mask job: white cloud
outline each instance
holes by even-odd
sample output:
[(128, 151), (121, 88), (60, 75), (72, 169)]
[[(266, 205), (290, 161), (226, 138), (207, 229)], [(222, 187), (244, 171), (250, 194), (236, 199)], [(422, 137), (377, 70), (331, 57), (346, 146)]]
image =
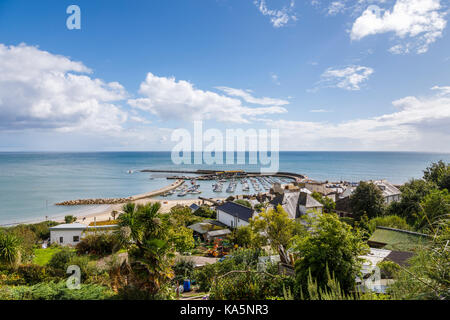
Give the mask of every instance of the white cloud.
[(158, 77), (149, 72), (146, 79), (141, 85), (139, 92), (144, 97), (140, 98), (127, 100), (132, 107), (149, 112), (158, 116), (165, 120), (177, 119), (194, 120), (204, 120), (213, 119), (223, 122), (248, 123), (251, 118), (256, 116), (270, 114), (278, 114), (288, 112), (281, 105), (289, 103), (284, 101), (270, 98), (255, 98), (247, 92), (242, 90), (223, 87), (221, 89), (231, 95), (237, 96), (245, 100), (254, 101), (250, 103), (271, 106), (265, 107), (254, 108), (243, 106), (241, 100), (218, 94), (214, 92), (201, 90), (194, 88), (193, 84), (183, 80), (178, 81), (174, 78)]
[(225, 93), (229, 96), (238, 97), (251, 104), (278, 106), (288, 105), (290, 101), (280, 99), (268, 98), (270, 97), (257, 98), (253, 96), (247, 91), (241, 90), (243, 89), (238, 89), (222, 86), (218, 87), (215, 88), (222, 91)]
[(309, 112), (314, 113), (326, 113), (331, 112), (330, 110), (322, 109), (312, 109), (314, 110), (310, 110)]
[(439, 0), (397, 0), (392, 10), (372, 10), (377, 7), (372, 6), (368, 8), (357, 18), (352, 27), (351, 34), (351, 40), (360, 40), (368, 36), (392, 32), (402, 42), (392, 47), (389, 51), (395, 54), (408, 53), (414, 50), (419, 54), (427, 52), (430, 45), (442, 36), (447, 23), (445, 19), (446, 14)]
[(0, 130), (11, 130), (35, 128), (52, 129), (63, 131), (83, 130), (88, 131), (116, 131), (121, 129), (122, 123), (126, 121), (128, 115), (113, 103), (126, 98), (126, 92), (118, 82), (106, 83), (101, 80), (92, 78), (85, 74), (93, 72), (80, 62), (75, 62), (63, 56), (55, 55), (32, 46), (22, 44), (18, 46), (6, 46), (0, 43)]
[(295, 5), (295, 1), (291, 0), (290, 5), (286, 6), (279, 10), (272, 9), (268, 9), (266, 2), (266, 0), (254, 0), (254, 4), (258, 7), (259, 11), (265, 16), (269, 16), (272, 24), (275, 28), (279, 28), (285, 26), (290, 20), (296, 21), (297, 19), (293, 11)]
[(450, 86), (435, 86), (430, 89), (439, 91), (439, 95), (450, 95)]
[(319, 82), (322, 86), (339, 88), (347, 90), (351, 90), (355, 91), (361, 89), (361, 85), (365, 83), (374, 72), (373, 68), (362, 66), (356, 65), (352, 65), (340, 69), (334, 68), (330, 68), (325, 71), (321, 76), (321, 81)]
[(397, 108), (396, 112), (366, 119), (356, 119), (335, 124), (327, 122), (318, 122), (275, 120), (267, 120), (266, 124), (280, 129), (280, 135), (283, 149), (298, 150), (404, 150), (450, 152), (450, 92), (441, 89), (447, 94), (439, 94), (428, 97), (419, 97), (411, 96), (394, 101), (393, 106)]
[(334, 1), (328, 6), (327, 13), (329, 15), (335, 15), (341, 12), (345, 9), (345, 1)]

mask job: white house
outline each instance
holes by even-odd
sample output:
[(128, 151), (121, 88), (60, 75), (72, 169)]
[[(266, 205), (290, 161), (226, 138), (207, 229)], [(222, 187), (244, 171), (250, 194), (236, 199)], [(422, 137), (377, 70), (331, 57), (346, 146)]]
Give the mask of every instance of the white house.
[(55, 226), (50, 228), (50, 243), (55, 243), (59, 244), (63, 246), (76, 246), (84, 237), (88, 231), (109, 232), (118, 227), (115, 225), (89, 226), (79, 223), (74, 223), (70, 224), (63, 224)]
[(253, 217), (254, 210), (245, 206), (232, 202), (227, 202), (216, 208), (217, 216), (217, 220), (222, 223), (229, 227), (234, 228), (247, 225), (249, 224), (249, 219)]
[(56, 243), (65, 246), (70, 245), (74, 246), (80, 242), (84, 233), (87, 229), (86, 225), (79, 223), (74, 223), (70, 224), (63, 224), (55, 226), (50, 228), (50, 243)]

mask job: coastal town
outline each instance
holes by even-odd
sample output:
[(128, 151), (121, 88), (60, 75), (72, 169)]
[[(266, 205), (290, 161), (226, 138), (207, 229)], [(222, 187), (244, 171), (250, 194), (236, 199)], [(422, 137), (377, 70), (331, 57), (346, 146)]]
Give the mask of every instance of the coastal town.
[[(432, 254), (429, 248), (440, 244), (448, 229), (448, 218), (442, 219), (442, 212), (448, 214), (448, 195), (445, 185), (450, 166), (440, 161), (426, 169), (423, 180), (413, 180), (403, 185), (394, 185), (386, 180), (351, 182), (314, 181), (305, 175), (285, 172), (269, 175), (240, 171), (220, 171), (172, 172), (167, 176), (168, 186), (145, 194), (119, 199), (98, 199), (70, 200), (56, 205), (61, 206), (78, 206), (96, 204), (111, 204), (104, 212), (86, 216), (66, 216), (64, 221), (44, 221), (31, 226), (42, 233), (35, 239), (28, 253), (2, 257), (2, 261), (21, 274), (33, 271), (46, 275), (46, 279), (57, 279), (55, 263), (59, 259), (66, 261), (60, 268), (78, 259), (91, 268), (89, 273), (111, 277), (114, 272), (115, 284), (103, 288), (111, 297), (119, 295), (134, 281), (148, 282), (152, 278), (138, 279), (132, 277), (136, 262), (144, 259), (135, 255), (141, 241), (160, 238), (167, 242), (166, 254), (175, 253), (175, 258), (166, 261), (163, 269), (171, 272), (158, 275), (170, 291), (164, 299), (198, 300), (211, 299), (241, 299), (243, 294), (254, 294), (253, 299), (266, 299), (272, 295), (287, 300), (307, 293), (312, 298), (313, 292), (302, 293), (311, 276), (303, 271), (311, 268), (307, 252), (314, 246), (314, 238), (321, 235), (313, 232), (332, 227), (318, 245), (326, 245), (327, 241), (339, 241), (328, 244), (330, 252), (324, 258), (328, 268), (339, 268), (343, 254), (349, 255), (347, 263), (351, 265), (344, 278), (339, 274), (323, 279), (323, 273), (315, 275), (324, 282), (350, 281), (350, 287), (327, 294), (356, 299), (401, 298), (402, 282), (398, 276), (410, 270), (419, 254)], [(407, 204), (428, 208), (438, 192), (447, 203), (447, 207), (437, 208), (420, 216), (402, 213)], [(267, 271), (278, 282), (278, 288), (263, 288), (250, 292), (237, 288), (250, 285), (247, 281), (268, 282)], [(220, 193), (225, 186), (227, 197), (210, 198), (201, 196), (199, 181), (207, 183), (213, 191)], [(423, 197), (420, 203), (409, 193), (418, 191), (416, 184), (429, 184), (430, 195)], [(28, 230), (30, 226), (20, 225), (6, 228), (4, 237), (17, 237), (14, 230)], [(430, 291), (431, 298), (444, 299), (449, 286), (443, 291)], [(145, 291), (138, 294), (156, 296), (161, 289), (154, 288), (149, 292)], [(154, 224), (155, 219), (162, 221), (151, 227), (159, 232), (147, 230), (147, 223)], [(433, 182), (429, 176), (445, 175)], [(91, 274), (87, 283), (95, 284)], [(132, 230), (128, 236), (123, 234), (124, 230)], [(171, 195), (177, 199), (166, 200)], [(36, 281), (46, 281), (39, 276)], [(0, 247), (5, 240), (0, 238)], [(150, 171), (142, 170), (141, 175)]]

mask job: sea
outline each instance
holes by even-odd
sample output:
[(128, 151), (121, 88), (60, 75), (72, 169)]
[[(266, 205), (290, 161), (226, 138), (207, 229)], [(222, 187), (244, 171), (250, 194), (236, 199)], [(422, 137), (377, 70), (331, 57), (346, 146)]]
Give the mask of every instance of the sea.
[[(103, 211), (108, 205), (63, 207), (54, 204), (68, 200), (94, 198), (118, 198), (145, 193), (159, 189), (172, 183), (167, 177), (174, 174), (139, 172), (144, 169), (163, 170), (186, 170), (209, 169), (259, 171), (260, 166), (248, 164), (248, 155), (246, 155), (246, 164), (223, 165), (189, 164), (176, 165), (172, 160), (170, 152), (121, 152), (75, 153), (28, 152), (12, 153), (0, 153), (0, 226), (63, 217), (68, 214), (83, 215)], [(402, 184), (410, 179), (422, 177), (424, 169), (433, 162), (440, 160), (450, 162), (450, 154), (407, 152), (280, 152), (279, 157), (279, 171), (299, 173), (319, 181), (342, 181), (357, 182), (364, 180), (386, 179), (395, 184)], [(212, 192), (212, 181), (200, 182), (203, 197), (228, 197), (225, 184), (222, 195)], [(196, 198), (200, 195), (188, 194), (185, 198)], [(242, 193), (241, 185), (237, 186), (236, 193)], [(177, 199), (173, 196), (166, 199)]]

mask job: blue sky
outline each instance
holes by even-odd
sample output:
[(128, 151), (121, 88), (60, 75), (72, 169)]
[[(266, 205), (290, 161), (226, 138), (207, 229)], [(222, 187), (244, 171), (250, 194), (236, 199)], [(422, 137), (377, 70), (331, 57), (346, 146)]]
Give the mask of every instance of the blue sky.
[[(450, 44), (448, 30), (449, 2), (444, 0), (296, 0), (167, 0), (163, 1), (49, 0), (31, 1), (1, 0), (0, 9), (0, 151), (53, 150), (95, 151), (108, 150), (170, 150), (173, 144), (169, 139), (173, 128), (192, 128), (192, 120), (203, 120), (206, 128), (276, 128), (280, 130), (282, 150), (377, 150), (450, 152)], [(81, 8), (81, 30), (68, 30), (66, 9), (73, 3)]]

